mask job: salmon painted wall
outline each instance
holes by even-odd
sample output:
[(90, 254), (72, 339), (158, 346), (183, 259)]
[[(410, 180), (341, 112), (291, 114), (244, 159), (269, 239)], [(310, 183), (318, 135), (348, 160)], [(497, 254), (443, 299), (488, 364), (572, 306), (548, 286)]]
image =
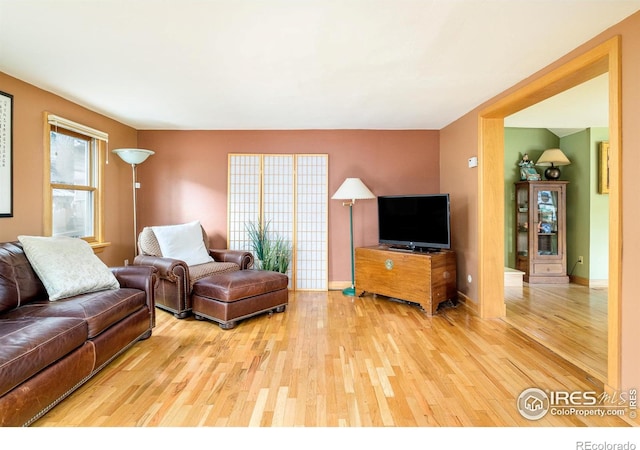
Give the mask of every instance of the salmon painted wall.
[[(640, 72), (640, 11), (617, 24), (541, 71), (472, 111), (441, 130), (441, 190), (453, 192), (452, 205), (466, 204), (466, 210), (457, 214), (469, 213), (466, 221), (452, 216), (455, 221), (454, 238), (463, 236), (465, 240), (453, 240), (458, 254), (458, 264), (465, 264), (467, 273), (476, 279), (478, 270), (477, 195), (478, 183), (477, 172), (464, 169), (468, 157), (479, 152), (478, 119), (479, 111), (503, 97), (528, 84), (561, 65), (617, 35), (621, 35), (622, 47), (622, 242), (623, 247), (622, 264), (621, 315), (622, 387), (626, 389), (640, 386), (640, 361), (637, 357), (636, 345), (640, 340), (640, 303), (637, 296), (640, 291), (640, 262), (636, 257), (640, 252), (640, 198), (637, 194), (640, 190), (640, 179), (635, 173), (640, 164), (640, 87), (638, 79)], [(466, 282), (466, 275), (458, 278), (460, 290), (466, 293), (473, 301), (477, 301), (477, 289), (475, 284)], [(462, 173), (468, 174), (469, 180), (463, 183), (458, 175)]]
[[(181, 223), (199, 219), (210, 237), (211, 247), (225, 247), (227, 242), (227, 173), (229, 153), (313, 153), (328, 154), (329, 168), (328, 192), (330, 197), (347, 177), (359, 177), (377, 195), (439, 192), (439, 131), (305, 130), (281, 131), (160, 131), (148, 130), (138, 132), (139, 146), (156, 151), (154, 155), (137, 168), (142, 183), (138, 198), (139, 212), (138, 220), (139, 226)], [(349, 282), (351, 276), (349, 245), (349, 210), (339, 201), (329, 199), (329, 283)], [(354, 207), (354, 246), (377, 244), (377, 204), (375, 200), (359, 201)]]
[[(13, 95), (13, 218), (0, 218), (0, 242), (16, 240), (19, 234), (43, 235), (43, 189), (44, 151), (43, 145), (44, 111), (48, 112), (108, 133), (110, 148), (136, 146), (137, 140), (136, 130), (43, 90), (0, 72), (0, 90)], [(112, 244), (99, 255), (106, 264), (111, 266), (123, 264), (124, 259), (132, 259), (134, 254), (133, 238), (132, 191), (131, 169), (116, 156), (111, 154), (105, 172), (106, 221), (105, 239)]]
[[(441, 190), (450, 193), (451, 211), (451, 225), (452, 247), (456, 252), (457, 258), (457, 280), (458, 290), (473, 302), (477, 300), (477, 266), (478, 252), (476, 231), (477, 227), (477, 204), (478, 168), (469, 168), (468, 159), (474, 156), (478, 156), (478, 143), (477, 136), (468, 131), (477, 127), (477, 119), (471, 115), (467, 115), (440, 131), (441, 155)], [(470, 275), (471, 282), (467, 281)]]

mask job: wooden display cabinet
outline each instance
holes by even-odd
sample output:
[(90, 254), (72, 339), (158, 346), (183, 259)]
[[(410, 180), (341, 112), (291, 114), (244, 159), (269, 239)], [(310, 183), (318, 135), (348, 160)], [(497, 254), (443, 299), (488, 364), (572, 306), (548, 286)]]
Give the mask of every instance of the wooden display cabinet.
[(523, 278), (526, 283), (568, 283), (566, 256), (566, 193), (567, 181), (522, 181), (515, 183), (516, 194), (515, 199), (515, 229), (516, 269), (525, 273)]
[(402, 300), (408, 303), (416, 304), (423, 308), (429, 315), (435, 314), (439, 304), (446, 300), (457, 298), (456, 267), (455, 252), (446, 250), (434, 252), (426, 252), (395, 250), (385, 246), (355, 248), (355, 283), (356, 293), (360, 292), (360, 297), (366, 292), (382, 295)]

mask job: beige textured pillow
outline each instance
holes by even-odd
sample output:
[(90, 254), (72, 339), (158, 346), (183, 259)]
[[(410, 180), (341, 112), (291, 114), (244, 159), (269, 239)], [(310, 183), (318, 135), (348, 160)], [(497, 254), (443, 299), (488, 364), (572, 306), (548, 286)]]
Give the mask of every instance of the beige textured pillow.
[(53, 301), (81, 294), (111, 289), (118, 289), (120, 285), (110, 269), (96, 256), (88, 243), (82, 239), (62, 237), (18, 236), (28, 260), (45, 287), (49, 296), (49, 300)]

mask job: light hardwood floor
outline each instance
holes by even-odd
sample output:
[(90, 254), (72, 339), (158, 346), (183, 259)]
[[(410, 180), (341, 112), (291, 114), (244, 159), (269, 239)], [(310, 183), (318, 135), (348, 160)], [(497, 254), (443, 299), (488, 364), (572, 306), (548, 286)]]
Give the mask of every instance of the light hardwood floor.
[(260, 316), (240, 323), (235, 329), (224, 331), (214, 324), (191, 319), (179, 320), (159, 310), (152, 338), (138, 343), (75, 393), (34, 424), (34, 426), (129, 427), (185, 426), (336, 427), (380, 426), (401, 427), (459, 426), (487, 427), (594, 426), (599, 427), (626, 426), (624, 421), (615, 417), (547, 416), (536, 422), (520, 417), (515, 400), (523, 390), (532, 387), (550, 390), (601, 390), (591, 376), (532, 340), (501, 319), (483, 320), (469, 313), (466, 307), (446, 308), (433, 318), (416, 308), (379, 297), (346, 298), (338, 291), (291, 293), (289, 306), (285, 313)]
[(519, 330), (574, 364), (604, 383), (607, 376), (607, 288), (591, 288), (575, 284), (547, 285), (530, 285), (525, 282), (523, 287), (505, 287), (505, 299), (507, 312), (505, 320)]

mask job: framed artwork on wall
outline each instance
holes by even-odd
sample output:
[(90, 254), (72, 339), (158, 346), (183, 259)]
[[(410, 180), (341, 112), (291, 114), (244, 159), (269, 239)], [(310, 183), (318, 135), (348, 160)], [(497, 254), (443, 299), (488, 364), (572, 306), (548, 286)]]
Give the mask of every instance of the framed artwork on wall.
[(0, 91), (0, 217), (13, 217), (13, 180), (12, 161), (13, 131), (13, 95)]
[(598, 189), (599, 194), (609, 194), (609, 142), (604, 141), (599, 143), (599, 168)]

